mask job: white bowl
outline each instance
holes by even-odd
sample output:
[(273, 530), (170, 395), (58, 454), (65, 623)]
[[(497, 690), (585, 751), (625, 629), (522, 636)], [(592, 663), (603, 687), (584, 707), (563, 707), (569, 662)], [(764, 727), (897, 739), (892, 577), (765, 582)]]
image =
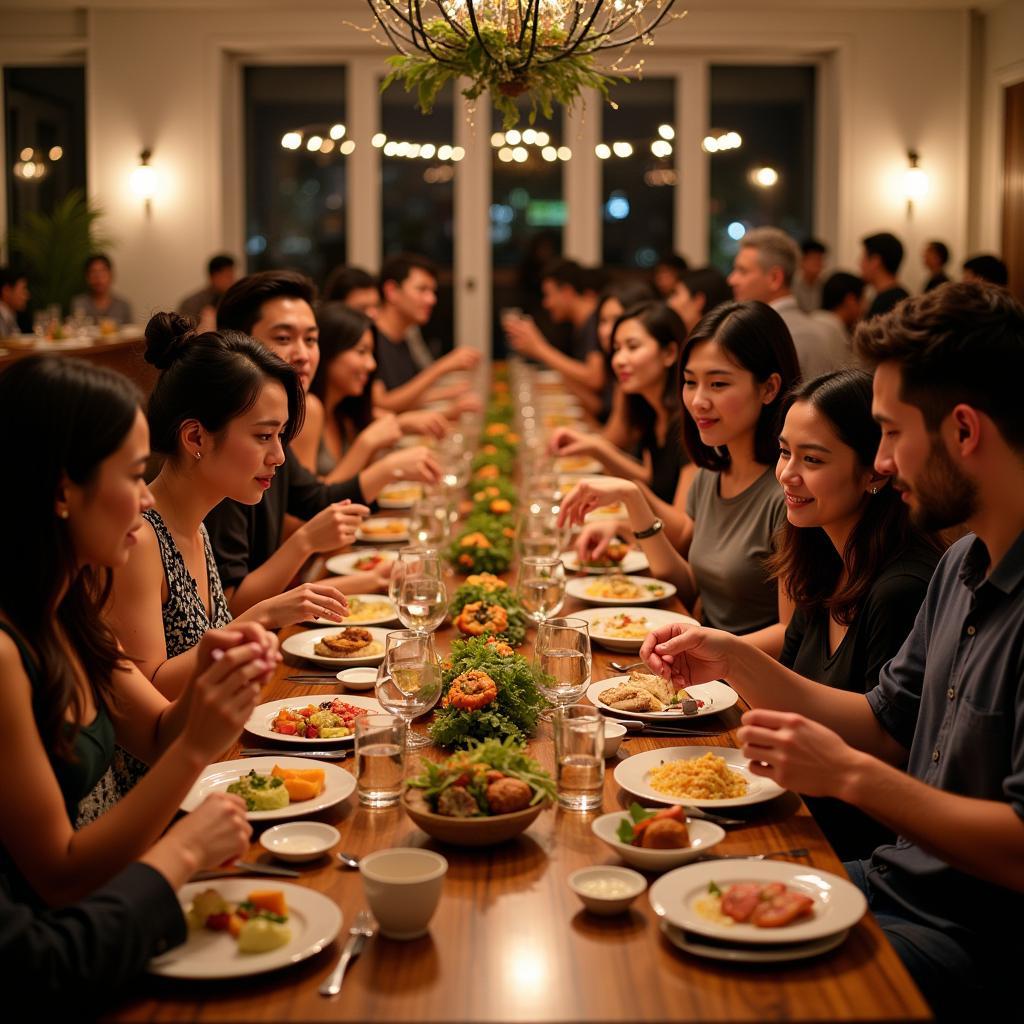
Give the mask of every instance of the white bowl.
[(641, 870), (656, 872), (668, 870), (694, 860), (714, 847), (725, 838), (725, 831), (719, 826), (707, 821), (688, 818), (686, 822), (691, 842), (689, 847), (674, 849), (648, 849), (623, 843), (617, 838), (617, 830), (620, 822), (630, 818), (627, 812), (612, 812), (596, 818), (591, 825), (594, 834), (630, 865)]
[[(598, 915), (612, 915), (624, 912), (638, 895), (647, 889), (647, 880), (637, 872), (630, 869), (611, 866), (596, 866), (577, 870), (568, 877), (568, 885), (580, 899), (588, 911)], [(621, 895), (606, 895), (590, 892), (586, 888), (588, 884), (602, 880), (615, 881), (629, 888)]]
[(625, 727), (620, 723), (612, 721), (606, 717), (604, 724), (604, 758), (608, 759), (615, 756), (623, 739), (627, 731)]
[(348, 690), (369, 690), (374, 688), (377, 676), (377, 669), (373, 667), (357, 667), (344, 670), (338, 673), (336, 678), (345, 685)]
[(259, 837), (261, 846), (280, 860), (292, 862), (300, 862), (313, 860), (324, 855), (340, 841), (340, 833), (330, 825), (314, 821), (285, 823), (268, 829)]

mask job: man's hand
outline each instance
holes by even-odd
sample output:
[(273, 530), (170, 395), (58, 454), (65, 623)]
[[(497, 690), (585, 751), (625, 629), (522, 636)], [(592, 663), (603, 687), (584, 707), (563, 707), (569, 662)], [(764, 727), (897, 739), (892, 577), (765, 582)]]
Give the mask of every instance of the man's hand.
[(519, 354), (528, 358), (540, 359), (549, 344), (532, 319), (527, 316), (517, 318), (507, 318), (502, 324), (510, 347)]

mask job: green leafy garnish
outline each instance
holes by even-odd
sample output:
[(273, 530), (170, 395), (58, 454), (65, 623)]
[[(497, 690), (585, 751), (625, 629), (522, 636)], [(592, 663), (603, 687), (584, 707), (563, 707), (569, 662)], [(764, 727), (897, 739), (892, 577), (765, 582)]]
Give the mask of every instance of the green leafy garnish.
[(634, 825), (648, 818), (654, 817), (656, 812), (647, 810), (634, 801), (630, 806), (628, 812), (630, 820), (624, 819), (620, 821), (617, 831), (617, 836), (620, 842), (631, 845), (635, 838)]
[(722, 891), (713, 880), (709, 882), (708, 891), (710, 895), (720, 897), (722, 896)]
[(454, 620), (466, 605), (476, 602), (493, 605), (498, 605), (506, 611), (508, 619), (508, 628), (501, 633), (492, 635), (507, 638), (509, 645), (518, 646), (522, 644), (526, 636), (527, 616), (518, 597), (508, 587), (491, 590), (482, 585), (466, 583), (456, 589), (449, 606), (449, 613)]

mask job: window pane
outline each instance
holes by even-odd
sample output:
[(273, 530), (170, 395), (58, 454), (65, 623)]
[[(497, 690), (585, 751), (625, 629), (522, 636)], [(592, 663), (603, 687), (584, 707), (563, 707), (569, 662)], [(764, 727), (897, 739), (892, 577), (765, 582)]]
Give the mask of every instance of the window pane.
[(345, 162), (354, 144), (343, 131), (345, 112), (345, 68), (339, 67), (304, 66), (300, 67), (249, 67), (245, 69), (246, 220), (248, 269), (252, 271), (288, 267), (307, 272), (320, 286), (333, 267), (346, 261)]
[(403, 89), (395, 87), (382, 94), (381, 126), (383, 138), (373, 140), (381, 150), (382, 192), (382, 238), (384, 255), (407, 251), (426, 256), (437, 265), (439, 272), (438, 304), (423, 333), (428, 345), (436, 354), (451, 347), (453, 332), (454, 177), (463, 153), (453, 150), (454, 89), (450, 83), (441, 92), (430, 116), (424, 117)]
[(519, 125), (508, 132), (503, 131), (501, 115), (495, 111), (492, 118), (492, 201), (490, 216), (493, 262), (493, 301), (495, 354), (500, 357), (505, 351), (504, 337), (498, 326), (501, 308), (518, 307), (535, 318), (546, 335), (553, 339), (558, 336), (540, 305), (540, 271), (544, 264), (561, 255), (566, 211), (563, 186), (563, 163), (573, 155), (563, 139), (560, 107), (551, 121), (539, 115), (533, 125), (529, 123), (529, 98), (520, 96), (518, 103), (521, 115)]
[(85, 72), (83, 67), (41, 67), (7, 68), (4, 73), (8, 216), (10, 226), (22, 226), (27, 213), (48, 212), (72, 190), (86, 188), (85, 125)]
[(710, 180), (710, 250), (712, 262), (724, 271), (729, 269), (740, 238), (750, 228), (767, 224), (781, 227), (798, 240), (813, 232), (814, 178), (815, 68), (808, 66), (784, 67), (751, 67), (712, 67), (711, 90)]
[(616, 91), (618, 110), (605, 103), (602, 107), (603, 127), (598, 155), (602, 165), (602, 211), (603, 233), (602, 257), (604, 266), (638, 268), (652, 268), (660, 255), (672, 249), (673, 233), (675, 177), (674, 164), (675, 80), (671, 78), (649, 78), (634, 81)]

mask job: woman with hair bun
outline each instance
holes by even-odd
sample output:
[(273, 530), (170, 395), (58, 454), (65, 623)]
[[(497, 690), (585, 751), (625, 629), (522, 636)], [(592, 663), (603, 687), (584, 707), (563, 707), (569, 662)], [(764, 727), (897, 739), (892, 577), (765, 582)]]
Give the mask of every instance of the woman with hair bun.
[[(5, 468), (17, 485), (17, 500), (0, 501), (0, 675), (4, 688), (4, 713), (0, 718), (0, 764), (8, 781), (0, 800), (0, 874), (7, 896), (35, 907), (72, 903), (103, 885), (154, 846), (204, 767), (236, 738), (278, 660), (276, 639), (253, 622), (208, 632), (203, 639), (179, 700), (168, 702), (127, 658), (101, 613), (109, 571), (123, 566), (138, 543), (151, 499), (142, 474), (149, 451), (149, 431), (132, 384), (117, 373), (69, 358), (33, 355), (0, 373), (0, 431), (21, 440), (7, 454)], [(116, 742), (153, 767), (133, 793), (101, 819), (75, 832), (73, 825), (80, 802), (110, 765)]]

